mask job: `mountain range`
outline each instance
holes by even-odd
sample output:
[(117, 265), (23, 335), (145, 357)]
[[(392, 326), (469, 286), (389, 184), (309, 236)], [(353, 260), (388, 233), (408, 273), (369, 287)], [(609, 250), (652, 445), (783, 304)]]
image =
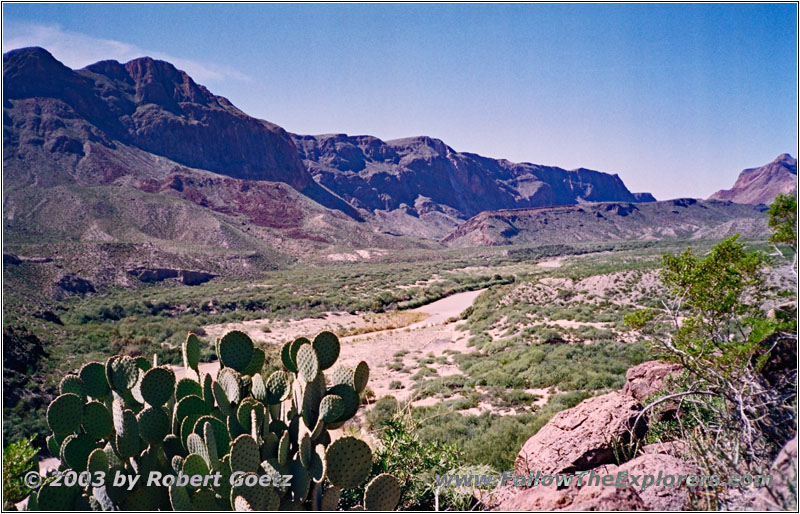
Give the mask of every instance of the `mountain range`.
[[(489, 158), (455, 150), (440, 140), (424, 136), (387, 141), (370, 136), (292, 134), (277, 125), (246, 115), (223, 97), (217, 96), (169, 63), (145, 57), (125, 63), (102, 61), (78, 70), (69, 69), (42, 48), (24, 48), (3, 55), (3, 156), (5, 249), (12, 253), (61, 258), (61, 266), (89, 273), (96, 280), (126, 285), (143, 267), (205, 270), (215, 273), (246, 273), (309, 256), (322, 258), (352, 248), (440, 248), (445, 245), (489, 244), (570, 239), (586, 216), (594, 216), (579, 238), (691, 237), (709, 225), (764, 218), (763, 213), (726, 202), (712, 202), (710, 217), (703, 201), (684, 211), (678, 227), (658, 213), (673, 208), (645, 193), (631, 193), (618, 175), (580, 168), (575, 170)], [(571, 231), (540, 230), (518, 222), (521, 216), (539, 220), (549, 208), (555, 217), (572, 216)], [(496, 236), (486, 221), (504, 219), (513, 211), (515, 237)], [(597, 221), (626, 210), (636, 213), (610, 227)], [(639, 231), (657, 218), (663, 229)], [(103, 270), (90, 263), (101, 260)]]

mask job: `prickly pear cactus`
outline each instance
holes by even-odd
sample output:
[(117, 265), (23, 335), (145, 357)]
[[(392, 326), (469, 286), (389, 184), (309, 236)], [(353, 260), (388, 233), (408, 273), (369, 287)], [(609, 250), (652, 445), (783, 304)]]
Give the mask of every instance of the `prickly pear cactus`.
[[(360, 394), (366, 386), (370, 369), (364, 361), (354, 368), (335, 365), (340, 353), (339, 339), (331, 332), (321, 332), (312, 341), (303, 337), (286, 343), (281, 350), (281, 369), (265, 376), (266, 354), (243, 332), (232, 331), (215, 342), (221, 368), (215, 374), (200, 373), (199, 363), (202, 340), (190, 333), (182, 347), (184, 368), (181, 373), (142, 358), (113, 356), (104, 363), (92, 362), (60, 380), (59, 393), (47, 409), (47, 421), (53, 433), (47, 439), (47, 448), (61, 460), (60, 471), (88, 472), (106, 477), (103, 485), (81, 483), (57, 487), (50, 478), (32, 494), (29, 508), (45, 510), (336, 510), (343, 489), (365, 486), (372, 468), (372, 453), (367, 443), (351, 436), (334, 439), (329, 433), (357, 415)], [(372, 510), (393, 510), (398, 504), (402, 484), (394, 477), (383, 473), (366, 484), (363, 507)], [(221, 479), (196, 486), (171, 483), (146, 484), (153, 471), (177, 480), (180, 475), (206, 475), (219, 473)], [(111, 480), (116, 475), (141, 478), (122, 487)]]

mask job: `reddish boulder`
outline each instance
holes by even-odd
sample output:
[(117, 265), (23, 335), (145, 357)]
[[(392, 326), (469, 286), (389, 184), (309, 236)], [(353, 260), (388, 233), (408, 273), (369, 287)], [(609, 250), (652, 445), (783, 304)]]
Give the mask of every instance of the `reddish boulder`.
[(648, 397), (659, 391), (663, 388), (665, 378), (669, 375), (675, 375), (679, 373), (681, 369), (680, 365), (672, 363), (666, 363), (658, 361), (647, 361), (629, 369), (626, 373), (626, 382), (621, 391), (622, 394), (628, 395), (642, 402)]
[[(677, 477), (681, 475), (700, 475), (700, 470), (694, 465), (684, 461), (677, 457), (661, 453), (650, 453), (641, 455), (623, 464), (618, 468), (618, 472), (626, 472), (631, 476), (635, 475), (640, 476), (651, 475), (657, 479), (660, 473), (663, 476), (670, 475)], [(686, 485), (676, 486), (652, 485), (643, 489), (640, 482), (639, 487), (634, 486), (639, 496), (646, 506), (647, 510), (664, 511), (675, 511), (686, 510), (690, 497), (690, 488)], [(641, 483), (645, 479), (641, 478)]]
[(757, 495), (752, 509), (758, 511), (768, 511), (781, 510), (798, 511), (798, 493), (797, 489), (798, 471), (798, 450), (797, 435), (787, 442), (778, 454), (768, 472), (773, 478), (773, 483), (766, 487), (757, 489)]
[(560, 473), (593, 469), (599, 465), (615, 462), (614, 445), (628, 442), (642, 436), (646, 430), (646, 421), (643, 417), (633, 434), (631, 429), (635, 420), (641, 409), (641, 404), (634, 398), (615, 392), (587, 399), (575, 407), (558, 413), (552, 419), (524, 444), (515, 462), (514, 471), (518, 474), (526, 474), (532, 471), (540, 471), (544, 473)]

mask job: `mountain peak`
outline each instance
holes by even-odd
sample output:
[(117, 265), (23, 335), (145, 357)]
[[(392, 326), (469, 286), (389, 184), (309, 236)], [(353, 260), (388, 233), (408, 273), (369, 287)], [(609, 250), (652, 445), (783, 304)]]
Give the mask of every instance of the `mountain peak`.
[(709, 199), (729, 200), (736, 203), (759, 204), (770, 204), (779, 193), (788, 193), (796, 191), (797, 160), (788, 153), (784, 153), (768, 164), (760, 167), (745, 169), (739, 175), (733, 187), (728, 190), (721, 190), (713, 194)]
[(772, 162), (776, 164), (783, 164), (795, 168), (795, 174), (796, 172), (797, 160), (788, 153), (784, 153), (780, 155)]

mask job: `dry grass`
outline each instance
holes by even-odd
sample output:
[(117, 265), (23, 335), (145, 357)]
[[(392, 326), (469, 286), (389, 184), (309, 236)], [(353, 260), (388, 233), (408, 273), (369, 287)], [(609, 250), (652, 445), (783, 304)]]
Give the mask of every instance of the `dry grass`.
[(352, 336), (388, 330), (403, 328), (426, 319), (430, 316), (428, 313), (411, 311), (395, 311), (386, 313), (368, 314), (364, 316), (364, 325), (356, 327), (347, 328), (337, 331), (337, 337), (343, 337)]

